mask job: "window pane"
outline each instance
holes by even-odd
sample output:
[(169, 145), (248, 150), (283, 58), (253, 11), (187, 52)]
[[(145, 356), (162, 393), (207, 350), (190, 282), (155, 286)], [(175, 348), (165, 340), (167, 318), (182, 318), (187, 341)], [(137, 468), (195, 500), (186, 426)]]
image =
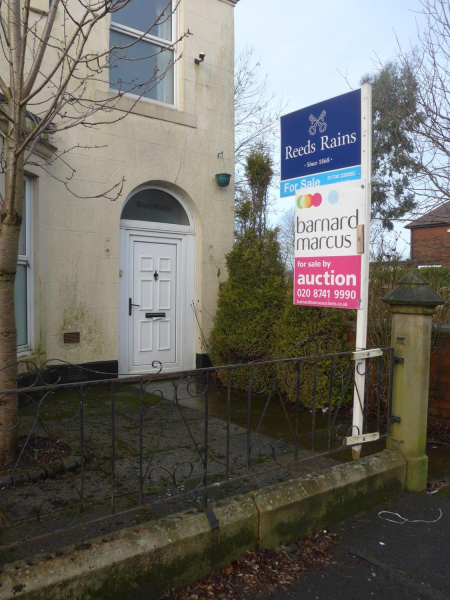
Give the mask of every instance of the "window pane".
[(15, 298), (15, 318), (17, 333), (17, 346), (28, 345), (28, 325), (27, 302), (27, 265), (18, 265), (15, 280), (15, 286), (14, 290)]
[(19, 239), (19, 252), (18, 250), (19, 255), (27, 255), (26, 240), (26, 198), (24, 195), (23, 208), (23, 215)]
[(161, 190), (149, 189), (137, 193), (128, 201), (123, 209), (121, 217), (123, 219), (146, 221), (175, 224), (190, 226), (188, 215), (185, 210), (179, 202), (171, 195)]
[(158, 22), (158, 24), (152, 27), (149, 33), (157, 37), (170, 41), (172, 41), (172, 3), (167, 0), (132, 0), (112, 15), (112, 21), (127, 26), (142, 32), (146, 32), (151, 25), (162, 15)]
[[(138, 41), (132, 47), (122, 50), (114, 50), (115, 55), (110, 57), (110, 84), (112, 88), (168, 103), (174, 104), (174, 77), (173, 66), (174, 52), (144, 41)], [(132, 37), (111, 30), (110, 35), (110, 46), (125, 46), (134, 41)]]

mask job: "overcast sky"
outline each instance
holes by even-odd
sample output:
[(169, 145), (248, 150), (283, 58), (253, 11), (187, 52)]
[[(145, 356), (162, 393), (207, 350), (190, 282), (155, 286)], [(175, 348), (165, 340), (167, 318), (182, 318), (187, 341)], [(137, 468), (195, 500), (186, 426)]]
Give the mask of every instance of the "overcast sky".
[[(344, 73), (353, 87), (358, 87), (361, 75), (373, 71), (376, 57), (385, 62), (395, 57), (398, 48), (397, 40), (405, 50), (417, 42), (417, 22), (420, 27), (420, 0), (316, 0), (307, 2), (303, 0), (240, 0), (235, 10), (236, 46), (236, 56), (248, 46), (253, 46), (256, 58), (261, 58), (261, 75), (269, 74), (271, 89), (288, 102), (287, 113), (347, 91), (349, 87), (339, 72)], [(282, 209), (292, 205), (292, 199), (282, 199), (278, 205)]]

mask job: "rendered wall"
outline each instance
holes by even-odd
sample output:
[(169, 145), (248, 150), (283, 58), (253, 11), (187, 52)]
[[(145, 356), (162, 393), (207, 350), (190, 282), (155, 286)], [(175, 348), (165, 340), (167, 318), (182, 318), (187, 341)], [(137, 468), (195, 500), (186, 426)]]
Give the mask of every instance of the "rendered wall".
[[(51, 143), (60, 151), (72, 149), (65, 157), (74, 171), (69, 187), (78, 197), (69, 193), (61, 183), (34, 167), (27, 167), (27, 174), (34, 176), (35, 217), (34, 221), (35, 287), (35, 352), (42, 358), (60, 358), (73, 363), (118, 359), (119, 293), (119, 221), (124, 200), (137, 186), (152, 182), (176, 191), (190, 206), (195, 217), (197, 240), (195, 275), (196, 291), (195, 299), (203, 332), (207, 337), (212, 325), (210, 316), (215, 312), (219, 283), (226, 278), (224, 256), (232, 247), (234, 224), (234, 187), (219, 188), (214, 177), (222, 163), (216, 155), (223, 150), (227, 172), (234, 173), (234, 10), (231, 4), (218, 0), (182, 0), (177, 16), (179, 34), (189, 29), (192, 35), (182, 41), (178, 49), (183, 55), (176, 68), (179, 90), (178, 111), (142, 101), (127, 118), (113, 125), (101, 125), (93, 129), (78, 128), (53, 136)], [(86, 199), (85, 196), (99, 196), (124, 178), (125, 182), (120, 200), (113, 201), (103, 198)], [(86, 95), (98, 100), (109, 96), (108, 83), (89, 82)], [(109, 40), (109, 27), (106, 21), (89, 43), (107, 47)], [(60, 160), (51, 166), (51, 173), (59, 179), (71, 172)], [(73, 331), (81, 332), (81, 344), (63, 344), (63, 333)], [(131, 105), (125, 97), (119, 104), (117, 114), (124, 115)], [(194, 62), (200, 51), (206, 51), (206, 60), (198, 67)], [(195, 351), (201, 354), (200, 332), (197, 328), (195, 336)], [(43, 69), (51, 68), (50, 54)]]

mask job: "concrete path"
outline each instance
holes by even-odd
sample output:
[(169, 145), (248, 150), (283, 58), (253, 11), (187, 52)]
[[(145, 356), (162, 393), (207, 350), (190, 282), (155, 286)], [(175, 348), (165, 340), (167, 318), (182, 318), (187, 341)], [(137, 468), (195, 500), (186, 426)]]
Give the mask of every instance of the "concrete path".
[[(115, 392), (113, 414), (110, 386), (86, 387), (83, 397), (83, 415), (79, 410), (79, 398), (73, 391), (64, 389), (47, 396), (41, 407), (38, 421), (35, 402), (21, 406), (20, 434), (55, 438), (70, 445), (73, 455), (90, 457), (83, 468), (66, 474), (0, 490), (0, 565), (19, 559), (53, 551), (70, 544), (81, 544), (91, 537), (96, 537), (146, 521), (204, 505), (204, 493), (201, 485), (206, 462), (208, 475), (207, 485), (227, 482), (208, 491), (208, 502), (251, 491), (336, 464), (332, 458), (312, 457), (309, 450), (299, 448), (297, 465), (292, 462), (294, 442), (290, 428), (284, 430), (276, 438), (256, 430), (259, 422), (263, 422), (265, 432), (270, 430), (265, 421), (271, 419), (273, 411), (262, 420), (263, 399), (253, 403), (250, 426), (250, 462), (247, 466), (248, 444), (247, 429), (230, 420), (229, 429), (225, 420), (214, 416), (217, 404), (208, 413), (208, 453), (206, 461), (205, 420), (205, 396), (197, 392), (194, 385), (178, 386), (178, 405), (171, 401), (174, 394), (172, 382), (166, 381), (147, 385), (141, 416), (139, 389), (132, 385), (122, 384)], [(242, 396), (232, 396), (230, 405), (233, 410), (242, 403)], [(326, 431), (316, 431), (316, 437), (326, 441)], [(141, 471), (144, 483), (140, 500)]]
[[(334, 558), (337, 564), (313, 573), (292, 586), (290, 594), (274, 592), (251, 597), (251, 600), (271, 599), (280, 600), (296, 598), (304, 600), (395, 600), (450, 600), (450, 486), (434, 494), (405, 494), (403, 498), (389, 505), (376, 507), (370, 513), (351, 518), (331, 528), (339, 539)], [(398, 512), (404, 519), (431, 521), (438, 519), (442, 510), (442, 518), (435, 523), (407, 522), (399, 524), (380, 519), (379, 512), (384, 510)], [(382, 517), (402, 522), (398, 517), (384, 513)]]

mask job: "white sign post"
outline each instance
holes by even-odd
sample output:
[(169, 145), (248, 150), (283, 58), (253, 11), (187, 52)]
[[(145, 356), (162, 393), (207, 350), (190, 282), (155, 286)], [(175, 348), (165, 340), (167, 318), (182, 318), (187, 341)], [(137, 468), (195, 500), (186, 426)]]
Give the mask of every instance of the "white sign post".
[[(365, 184), (365, 193), (367, 224), (364, 230), (364, 251), (362, 265), (362, 308), (357, 312), (356, 335), (356, 350), (365, 349), (367, 344), (368, 310), (369, 287), (370, 241), (371, 195), (372, 153), (372, 88), (368, 83), (361, 87), (361, 115), (362, 125), (361, 129), (362, 139), (361, 174)], [(355, 360), (355, 384), (353, 408), (353, 431), (351, 435), (361, 435), (363, 431), (363, 425), (364, 417), (363, 412), (365, 388), (365, 376), (366, 360)], [(361, 452), (361, 445), (352, 447), (352, 455), (354, 459), (359, 459)]]

